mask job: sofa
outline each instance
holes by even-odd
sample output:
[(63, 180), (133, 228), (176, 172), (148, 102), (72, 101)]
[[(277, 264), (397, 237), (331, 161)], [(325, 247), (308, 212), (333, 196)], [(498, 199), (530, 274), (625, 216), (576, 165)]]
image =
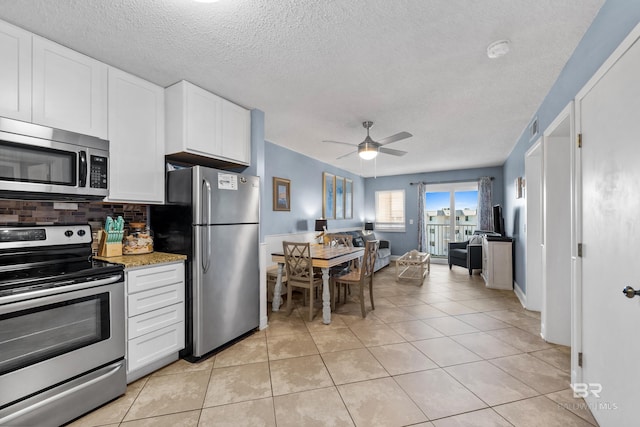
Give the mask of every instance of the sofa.
[(351, 235), (354, 247), (364, 247), (365, 240), (379, 240), (379, 246), (374, 267), (374, 271), (377, 271), (386, 266), (389, 265), (391, 254), (390, 245), (389, 241), (377, 239), (374, 232), (367, 234), (361, 230), (355, 230), (353, 231), (341, 232), (341, 234), (347, 234)]

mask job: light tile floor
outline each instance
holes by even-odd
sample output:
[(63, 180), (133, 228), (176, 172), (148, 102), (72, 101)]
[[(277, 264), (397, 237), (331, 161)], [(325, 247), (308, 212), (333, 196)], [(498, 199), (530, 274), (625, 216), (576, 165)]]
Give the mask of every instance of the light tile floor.
[(569, 348), (546, 343), (539, 337), (540, 315), (523, 309), (513, 292), (487, 289), (477, 273), (470, 277), (465, 269), (434, 264), (423, 285), (396, 282), (393, 264), (376, 274), (374, 289), (375, 312), (367, 302), (368, 316), (363, 319), (354, 293), (350, 301), (337, 307), (331, 326), (322, 324), (319, 305), (314, 322), (307, 322), (307, 309), (297, 309), (289, 316), (283, 311), (269, 314), (269, 328), (244, 339), (207, 360), (194, 364), (181, 360), (129, 385), (125, 395), (75, 421), (72, 426), (172, 426), (367, 426), (385, 426), (589, 426), (597, 424), (581, 399), (574, 399), (569, 388)]

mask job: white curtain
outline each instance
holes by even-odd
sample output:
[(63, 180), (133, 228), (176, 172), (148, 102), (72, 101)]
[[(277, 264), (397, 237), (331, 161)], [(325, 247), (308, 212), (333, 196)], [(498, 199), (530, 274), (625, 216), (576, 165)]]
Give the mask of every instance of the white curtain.
[(418, 186), (418, 250), (421, 252), (428, 252), (428, 244), (426, 234), (425, 218), (426, 202), (426, 185), (423, 183), (419, 183)]
[(492, 181), (491, 177), (480, 177), (478, 184), (478, 230), (493, 230), (492, 215)]

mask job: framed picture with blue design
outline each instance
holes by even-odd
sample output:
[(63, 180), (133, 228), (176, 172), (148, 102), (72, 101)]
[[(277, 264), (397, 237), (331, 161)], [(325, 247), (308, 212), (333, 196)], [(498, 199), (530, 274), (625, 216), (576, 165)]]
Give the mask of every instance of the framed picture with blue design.
[(322, 215), (324, 219), (335, 219), (335, 202), (336, 198), (335, 189), (335, 175), (323, 171), (323, 204)]
[(335, 219), (345, 219), (345, 198), (344, 200), (345, 192), (345, 182), (343, 177), (335, 176), (335, 191), (336, 195), (335, 200)]

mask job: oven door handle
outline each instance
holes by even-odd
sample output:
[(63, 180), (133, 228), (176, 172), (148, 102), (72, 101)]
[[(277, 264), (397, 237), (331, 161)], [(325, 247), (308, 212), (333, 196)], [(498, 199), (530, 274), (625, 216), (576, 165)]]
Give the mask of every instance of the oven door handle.
[(113, 275), (103, 279), (96, 280), (62, 286), (58, 286), (44, 289), (40, 289), (33, 291), (0, 297), (0, 306), (6, 304), (38, 298), (50, 296), (75, 291), (112, 284), (123, 280), (122, 275), (118, 274), (119, 275)]

